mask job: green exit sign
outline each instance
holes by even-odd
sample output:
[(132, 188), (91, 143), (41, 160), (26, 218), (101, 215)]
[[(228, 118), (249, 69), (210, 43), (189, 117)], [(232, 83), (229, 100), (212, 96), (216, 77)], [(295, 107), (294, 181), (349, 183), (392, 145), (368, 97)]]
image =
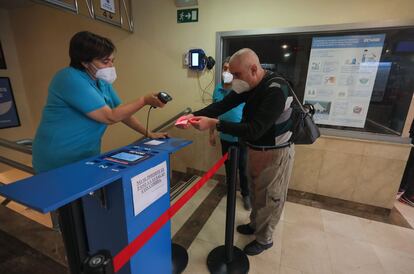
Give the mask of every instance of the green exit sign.
[(194, 8), (196, 9), (185, 9), (177, 10), (177, 23), (185, 23), (198, 22), (198, 8)]

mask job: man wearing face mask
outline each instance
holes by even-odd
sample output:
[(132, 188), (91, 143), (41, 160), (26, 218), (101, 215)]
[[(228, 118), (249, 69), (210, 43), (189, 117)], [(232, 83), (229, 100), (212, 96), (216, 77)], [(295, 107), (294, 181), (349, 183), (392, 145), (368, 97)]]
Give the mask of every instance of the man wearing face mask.
[[(121, 122), (141, 134), (145, 134), (146, 128), (132, 115), (146, 105), (158, 107), (163, 107), (164, 105), (155, 94), (150, 94), (123, 105), (112, 85), (116, 78), (116, 72), (113, 64), (115, 47), (112, 42), (108, 39), (86, 31), (82, 31), (74, 35), (71, 40), (69, 49), (70, 61), (70, 66), (58, 71), (50, 83), (47, 101), (42, 114), (42, 118), (33, 143), (33, 166), (37, 174), (45, 171), (100, 154), (101, 139), (108, 125)], [(167, 134), (149, 132), (148, 136), (152, 138), (163, 138)]]
[[(283, 85), (283, 81), (277, 80), (278, 75), (265, 70), (261, 67), (258, 56), (250, 49), (240, 49), (230, 59), (230, 71), (233, 75), (232, 87), (233, 91), (221, 101), (210, 105), (185, 117), (181, 117), (178, 121), (189, 120), (188, 124), (181, 123), (180, 128), (187, 128), (191, 125), (200, 130), (215, 128), (220, 132), (239, 137), (248, 147), (247, 173), (250, 186), (250, 194), (252, 205), (252, 211), (250, 217), (250, 223), (238, 226), (237, 231), (242, 234), (249, 235), (255, 235), (256, 239), (245, 246), (244, 252), (249, 255), (256, 255), (273, 246), (273, 232), (280, 218), (286, 198), (289, 181), (293, 165), (294, 153), (294, 147), (289, 141), (292, 134), (290, 130), (291, 124), (290, 116), (291, 110), (290, 104), (292, 100), (287, 89)], [(242, 103), (245, 104), (241, 123), (228, 122), (214, 118)]]
[[(242, 145), (238, 142), (238, 138), (229, 134), (221, 133), (220, 131), (220, 140), (222, 152), (223, 155), (228, 152), (230, 147), (234, 146), (239, 148), (239, 159), (238, 163), (240, 187), (244, 207), (247, 211), (251, 209), (251, 204), (249, 194), (248, 184), (246, 174), (246, 158), (247, 154), (246, 147)], [(217, 85), (213, 94), (213, 102), (218, 102), (224, 99), (231, 91), (231, 84), (234, 76), (229, 71), (229, 63), (230, 57), (228, 57), (223, 61), (222, 72), (222, 84)], [(223, 114), (219, 118), (220, 120), (232, 122), (241, 122), (242, 114), (244, 103), (243, 103)], [(230, 182), (231, 177), (230, 162), (226, 160), (225, 164), (226, 176), (226, 181)], [(210, 128), (210, 136), (209, 140), (211, 145), (215, 146), (216, 142), (215, 133), (215, 128)]]

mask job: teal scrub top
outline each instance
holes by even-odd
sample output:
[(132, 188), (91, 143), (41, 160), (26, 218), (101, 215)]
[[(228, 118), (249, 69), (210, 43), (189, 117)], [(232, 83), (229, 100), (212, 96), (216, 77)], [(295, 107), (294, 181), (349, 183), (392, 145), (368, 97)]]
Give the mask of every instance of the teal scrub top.
[(33, 167), (36, 173), (44, 172), (56, 168), (90, 157), (100, 155), (101, 139), (108, 125), (95, 121), (87, 116), (88, 113), (101, 108), (107, 105), (111, 108), (115, 108), (122, 103), (112, 85), (102, 80), (94, 80), (84, 71), (79, 70), (72, 67), (67, 67), (56, 73), (49, 86), (47, 102), (43, 110), (41, 121), (36, 133), (33, 143)]
[[(243, 103), (223, 114), (219, 116), (219, 120), (238, 123), (241, 121), (242, 117), (243, 110), (245, 103)], [(223, 98), (229, 94), (231, 90), (227, 90), (223, 88), (222, 84), (219, 84), (215, 89), (213, 95), (213, 102), (218, 102), (222, 100), (223, 100)], [(230, 142), (238, 142), (238, 137), (223, 133), (220, 132), (220, 139)]]

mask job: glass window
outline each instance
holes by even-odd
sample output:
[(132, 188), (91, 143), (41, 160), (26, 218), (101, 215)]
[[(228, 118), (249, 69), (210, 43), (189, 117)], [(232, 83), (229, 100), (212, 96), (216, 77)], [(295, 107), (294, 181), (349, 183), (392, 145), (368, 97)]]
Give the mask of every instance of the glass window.
[(406, 28), (375, 29), (365, 30), (351, 30), (330, 32), (302, 33), (240, 36), (236, 37), (223, 37), (223, 57), (229, 56), (241, 48), (251, 48), (257, 53), (264, 68), (279, 72), (292, 82), (299, 99), (303, 101), (313, 38), (318, 37), (376, 34), (385, 34), (385, 39), (373, 87), (364, 128), (347, 126), (321, 125), (321, 127), (348, 130), (369, 132), (401, 136), (414, 90), (414, 28)]

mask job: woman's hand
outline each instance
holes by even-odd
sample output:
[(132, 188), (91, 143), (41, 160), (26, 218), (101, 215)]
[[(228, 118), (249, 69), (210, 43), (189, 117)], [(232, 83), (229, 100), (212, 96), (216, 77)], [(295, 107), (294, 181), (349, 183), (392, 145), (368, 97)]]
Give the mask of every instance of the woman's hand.
[(149, 132), (148, 135), (149, 138), (154, 139), (162, 139), (169, 138), (169, 137), (168, 133), (164, 132)]
[(154, 107), (161, 107), (161, 108), (165, 106), (165, 104), (160, 101), (157, 96), (159, 94), (155, 93), (151, 93), (144, 96), (144, 104), (146, 105), (150, 105)]

